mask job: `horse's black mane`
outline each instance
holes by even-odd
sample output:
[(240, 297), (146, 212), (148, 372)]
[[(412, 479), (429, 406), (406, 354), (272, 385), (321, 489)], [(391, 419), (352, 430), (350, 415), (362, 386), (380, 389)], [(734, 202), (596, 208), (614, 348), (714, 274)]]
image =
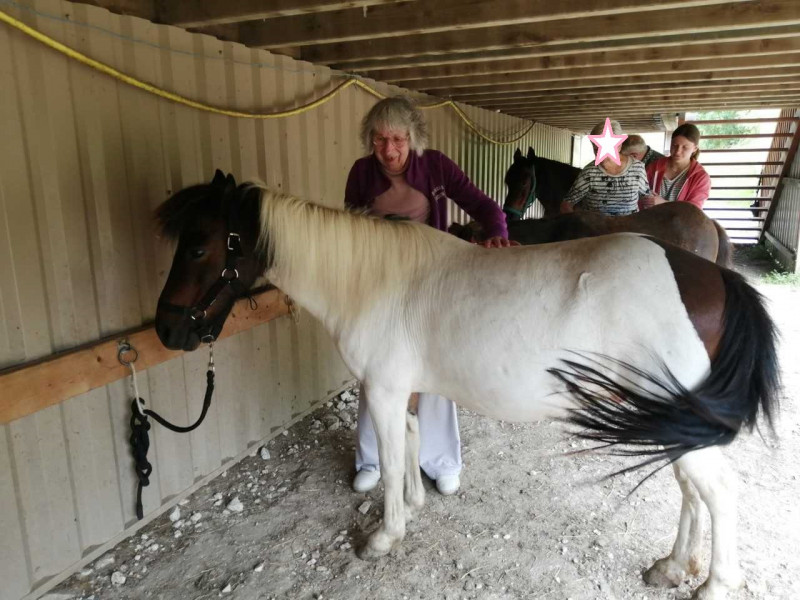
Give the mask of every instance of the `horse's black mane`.
[(207, 183), (191, 186), (180, 191), (172, 196), (156, 209), (154, 217), (161, 233), (166, 239), (177, 240), (189, 219), (202, 211), (215, 217), (225, 217), (223, 199), (227, 197), (238, 204), (236, 211), (242, 222), (257, 220), (260, 203), (259, 189), (248, 182), (236, 187), (232, 177), (229, 179), (217, 180)]
[(157, 208), (154, 216), (162, 236), (175, 241), (179, 236), (190, 216), (194, 215), (200, 210), (208, 211), (210, 207), (215, 213), (221, 210), (221, 201), (220, 196), (210, 184), (199, 184), (184, 189), (173, 195)]

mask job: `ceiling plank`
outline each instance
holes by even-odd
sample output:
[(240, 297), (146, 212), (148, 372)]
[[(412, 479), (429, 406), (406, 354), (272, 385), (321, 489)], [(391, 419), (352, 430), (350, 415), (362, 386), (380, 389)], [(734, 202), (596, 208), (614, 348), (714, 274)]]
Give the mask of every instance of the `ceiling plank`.
[[(607, 96), (595, 97), (588, 100), (584, 98), (569, 96), (543, 97), (536, 99), (522, 100), (509, 103), (502, 103), (492, 102), (481, 105), (473, 105), (488, 110), (517, 110), (538, 107), (580, 104), (591, 102), (601, 105), (605, 105), (619, 99), (620, 94), (611, 94)], [(741, 92), (729, 89), (712, 91), (703, 91), (680, 94), (680, 98), (690, 103), (699, 99), (716, 98), (725, 99), (734, 93), (744, 96), (762, 95), (766, 96), (789, 93), (800, 94), (800, 81), (796, 85), (789, 87), (779, 87), (763, 89), (751, 89)], [(657, 93), (629, 95), (622, 101), (664, 99), (670, 96), (674, 98), (676, 94), (667, 90), (661, 90)]]
[[(590, 112), (606, 113), (610, 115), (617, 111), (646, 107), (668, 107), (670, 112), (676, 107), (681, 107), (686, 110), (691, 110), (694, 105), (702, 103), (717, 102), (723, 103), (728, 102), (732, 99), (713, 96), (690, 99), (681, 98), (676, 100), (674, 97), (666, 96), (658, 98), (652, 98), (635, 102), (628, 102), (623, 100), (600, 102), (589, 108)], [(584, 110), (585, 104), (560, 103), (547, 105), (535, 105), (519, 108), (507, 107), (502, 110), (506, 113), (535, 112), (540, 114), (563, 113), (573, 114), (577, 111)], [(779, 102), (785, 100), (789, 100), (800, 97), (800, 91), (792, 91), (784, 93), (767, 93), (763, 94), (753, 93), (736, 97), (736, 101), (760, 101)]]
[[(638, 107), (618, 111), (613, 116), (601, 111), (591, 109), (573, 110), (561, 113), (533, 111), (521, 112), (507, 112), (508, 115), (536, 121), (554, 117), (563, 117), (573, 120), (589, 117), (596, 123), (602, 122), (606, 117), (612, 116), (616, 119), (621, 120), (633, 115), (666, 113), (675, 112), (689, 112), (689, 108), (681, 106), (672, 106), (655, 105)], [(786, 99), (757, 101), (730, 99), (727, 103), (719, 102), (702, 103), (691, 107), (691, 111), (702, 111), (736, 109), (782, 108), (789, 106), (797, 106), (800, 101), (800, 96), (795, 97)]]
[(712, 43), (684, 44), (673, 46), (660, 46), (647, 48), (589, 52), (578, 54), (544, 55), (522, 58), (497, 60), (490, 62), (461, 63), (437, 66), (376, 70), (369, 73), (370, 77), (381, 81), (403, 85), (407, 81), (424, 78), (459, 78), (525, 71), (534, 71), (558, 68), (570, 68), (612, 65), (629, 65), (665, 61), (675, 61), (693, 59), (768, 55), (800, 50), (800, 35), (795, 37)]
[[(693, 73), (670, 73), (659, 75), (646, 75), (609, 77), (593, 82), (592, 87), (597, 89), (604, 88), (625, 87), (633, 85), (647, 85), (671, 83), (679, 85), (695, 82), (702, 83), (716, 81), (728, 82), (738, 79), (765, 80), (775, 78), (800, 75), (800, 66), (775, 69), (750, 69), (718, 72), (708, 71)], [(542, 90), (568, 90), (586, 86), (585, 79), (558, 79), (503, 86), (500, 91), (467, 91), (455, 90), (451, 97), (469, 103), (482, 99), (497, 99), (523, 96), (527, 93)], [(444, 90), (436, 94), (442, 97), (448, 96)]]
[[(770, 79), (768, 85), (763, 82), (753, 83), (749, 79), (745, 85), (739, 85), (738, 81), (728, 83), (715, 81), (713, 85), (677, 86), (673, 84), (632, 86), (624, 89), (625, 98), (637, 98), (668, 93), (685, 97), (694, 96), (701, 93), (736, 94), (745, 92), (793, 89), (800, 87), (800, 77)], [(517, 97), (494, 100), (473, 100), (470, 104), (478, 107), (495, 108), (510, 106), (521, 106), (533, 104), (543, 100), (564, 102), (565, 101), (592, 102), (601, 101), (605, 98), (617, 98), (621, 96), (620, 90), (612, 88), (601, 88), (596, 90), (591, 87), (573, 90), (542, 91), (521, 95)]]
[(493, 75), (475, 76), (467, 78), (426, 78), (403, 82), (403, 87), (443, 95), (478, 91), (486, 87), (501, 87), (506, 88), (511, 84), (564, 79), (598, 79), (621, 75), (655, 75), (672, 72), (687, 73), (709, 71), (722, 72), (732, 70), (763, 68), (772, 69), (800, 65), (800, 38), (797, 38), (798, 49), (773, 55), (744, 57), (655, 62), (597, 67), (563, 68), (548, 69), (544, 71), (529, 71)]
[(348, 62), (346, 66), (349, 71), (367, 74), (377, 70), (439, 66), (467, 64), (541, 56), (555, 56), (613, 50), (634, 50), (639, 51), (653, 46), (664, 47), (766, 39), (774, 39), (800, 36), (800, 26), (796, 25), (780, 26), (756, 27), (738, 30), (707, 32), (700, 34), (668, 34), (660, 36), (656, 45), (648, 38), (634, 38), (572, 42), (556, 45), (528, 46), (517, 48), (506, 48), (501, 50), (415, 56), (401, 56), (388, 59), (367, 59)]
[(589, 18), (565, 19), (530, 25), (512, 25), (490, 28), (411, 35), (400, 38), (376, 38), (360, 41), (318, 45), (304, 49), (302, 58), (316, 63), (344, 65), (349, 61), (360, 61), (366, 58), (389, 58), (404, 56), (482, 51), (519, 47), (537, 47), (569, 43), (644, 37), (651, 37), (648, 45), (658, 45), (657, 37), (669, 34), (706, 33), (715, 31), (745, 29), (755, 26), (800, 25), (800, 13), (797, 9), (797, 0), (753, 0), (746, 2), (642, 12), (595, 16)]
[(404, 5), (386, 5), (373, 7), (368, 11), (350, 10), (272, 19), (262, 23), (246, 23), (242, 25), (240, 41), (249, 46), (268, 48), (294, 45), (299, 46), (445, 32), (511, 25), (527, 25), (563, 19), (572, 19), (669, 8), (683, 8), (728, 3), (724, 0), (565, 0), (555, 3), (550, 0), (438, 0), (434, 2), (420, 3), (412, 9)]
[(196, 0), (179, 2), (168, 0), (159, 0), (158, 16), (161, 22), (188, 28), (239, 22), (299, 15), (311, 12), (325, 12), (356, 8), (360, 9), (401, 2), (405, 3), (416, 0), (273, 0), (266, 2), (262, 0), (238, 0), (234, 2), (222, 0)]
[(635, 51), (627, 50), (617, 50), (590, 52), (579, 54), (546, 55), (486, 62), (469, 63), (400, 69), (388, 69), (371, 71), (369, 75), (374, 79), (401, 85), (406, 81), (424, 78), (432, 79), (449, 77), (457, 78), (520, 72), (577, 67), (593, 67), (609, 65), (630, 65), (664, 61), (745, 56), (762, 56), (800, 50), (800, 36), (786, 38), (753, 40), (707, 44), (683, 44), (676, 46), (642, 48)]

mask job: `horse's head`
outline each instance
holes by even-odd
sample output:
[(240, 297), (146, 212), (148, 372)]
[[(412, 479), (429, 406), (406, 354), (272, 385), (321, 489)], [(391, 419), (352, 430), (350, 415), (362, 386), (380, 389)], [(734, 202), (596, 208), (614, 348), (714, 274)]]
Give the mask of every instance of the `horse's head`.
[(514, 159), (505, 176), (505, 183), (507, 187), (507, 193), (503, 208), (508, 221), (520, 220), (534, 201), (536, 192), (536, 173), (534, 164), (536, 156), (534, 150), (529, 146), (527, 157), (523, 157), (519, 148), (514, 155)]
[(460, 224), (455, 222), (450, 225), (447, 232), (461, 239), (472, 243), (484, 241), (485, 237), (481, 226), (477, 221), (473, 221), (465, 225)]
[(170, 349), (194, 350), (202, 342), (213, 341), (218, 336), (235, 300), (249, 289), (265, 267), (264, 255), (256, 249), (259, 231), (260, 188), (247, 183), (237, 187), (233, 176), (217, 171), (211, 183), (192, 186), (177, 192), (157, 209), (156, 217), (165, 236), (177, 240), (177, 247), (169, 275), (159, 299), (155, 325), (160, 341)]

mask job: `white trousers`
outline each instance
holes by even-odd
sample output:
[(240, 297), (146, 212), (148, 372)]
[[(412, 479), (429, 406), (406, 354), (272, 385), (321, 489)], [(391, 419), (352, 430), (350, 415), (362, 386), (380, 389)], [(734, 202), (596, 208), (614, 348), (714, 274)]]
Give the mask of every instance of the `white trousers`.
[[(418, 416), (420, 439), (420, 466), (427, 476), (434, 480), (441, 476), (460, 474), (462, 467), (460, 440), (455, 403), (439, 395), (419, 393)], [(377, 439), (367, 407), (363, 386), (359, 399), (359, 407), (356, 452), (356, 470), (376, 471), (380, 469)]]

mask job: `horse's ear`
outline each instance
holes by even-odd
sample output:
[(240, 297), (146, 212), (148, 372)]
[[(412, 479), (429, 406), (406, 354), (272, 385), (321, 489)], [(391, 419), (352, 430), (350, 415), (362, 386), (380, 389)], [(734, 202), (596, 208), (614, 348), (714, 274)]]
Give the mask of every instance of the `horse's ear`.
[(522, 159), (522, 154), (519, 148), (517, 148), (515, 152), (513, 157), (515, 162)]
[(536, 158), (535, 150), (531, 147), (529, 147), (527, 157), (527, 161), (531, 161)]
[(224, 173), (220, 169), (216, 169), (214, 176), (211, 183), (212, 186), (222, 185), (226, 181), (226, 177)]
[(225, 196), (233, 195), (236, 189), (236, 184), (234, 176), (232, 174), (228, 174), (225, 178), (224, 183), (224, 192)]

